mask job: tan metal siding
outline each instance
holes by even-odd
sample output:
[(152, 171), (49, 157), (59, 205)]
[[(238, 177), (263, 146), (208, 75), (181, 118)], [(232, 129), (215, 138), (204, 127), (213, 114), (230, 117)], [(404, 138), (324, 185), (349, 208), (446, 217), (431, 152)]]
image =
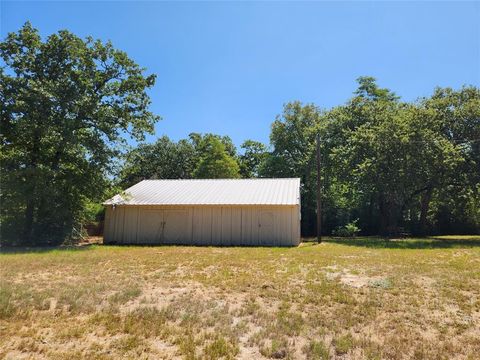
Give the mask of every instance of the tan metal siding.
[(140, 209), (139, 220), (138, 222), (137, 243), (144, 244), (149, 244), (162, 243), (163, 223), (163, 210), (157, 209), (147, 208), (149, 209)]
[(167, 209), (163, 211), (164, 230), (163, 230), (161, 242), (165, 244), (186, 244), (191, 243), (191, 234), (189, 226), (191, 217), (189, 209)]
[(184, 244), (217, 245), (282, 246), (298, 245), (300, 238), (299, 206), (192, 206), (188, 207), (168, 206), (116, 206), (114, 210), (109, 205), (106, 210), (105, 229), (105, 242), (127, 243), (132, 244)]
[(113, 227), (111, 219), (112, 219), (111, 210), (111, 206), (107, 206), (105, 210), (104, 230), (103, 232), (104, 242), (107, 243), (111, 242), (113, 238)]
[(297, 246), (300, 244), (301, 234), (301, 227), (300, 229), (301, 218), (300, 205), (296, 205), (292, 210), (293, 214), (292, 223), (294, 224), (293, 227), (293, 231), (292, 238), (294, 241), (293, 245)]
[(276, 227), (279, 225), (275, 215), (275, 211), (271, 209), (260, 209), (258, 212), (258, 220), (259, 224), (258, 231), (258, 235), (259, 245), (264, 246), (271, 244), (275, 244), (277, 240)]
[(223, 244), (228, 245), (232, 245), (232, 208), (226, 207), (222, 207), (221, 210), (221, 240)]
[(212, 210), (211, 229), (212, 227), (211, 238), (211, 245), (221, 245), (223, 244), (222, 237), (222, 208), (220, 207), (213, 207)]
[(253, 220), (252, 217), (252, 212), (250, 208), (242, 208), (241, 218), (242, 220), (242, 244), (247, 245), (255, 245), (253, 241), (254, 235), (253, 233), (255, 229), (252, 225)]
[(231, 214), (231, 244), (234, 245), (240, 245), (242, 241), (242, 209), (238, 207), (231, 207), (230, 209), (229, 207)]
[(139, 208), (132, 208), (124, 211), (124, 224), (123, 231), (124, 243), (130, 243), (132, 244), (137, 243), (137, 237), (138, 231), (137, 227), (138, 223), (138, 218)]
[(203, 245), (211, 245), (212, 223), (212, 209), (208, 207), (193, 207), (193, 221), (192, 242), (196, 244)]
[(114, 230), (113, 234), (115, 241), (117, 241), (123, 243), (124, 241), (124, 226), (125, 208), (121, 207), (116, 207), (112, 209), (112, 210), (114, 221)]

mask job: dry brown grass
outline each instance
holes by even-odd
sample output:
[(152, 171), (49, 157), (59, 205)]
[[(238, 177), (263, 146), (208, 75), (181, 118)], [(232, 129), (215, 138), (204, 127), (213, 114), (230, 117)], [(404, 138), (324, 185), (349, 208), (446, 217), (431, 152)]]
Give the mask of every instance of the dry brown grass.
[(480, 353), (480, 237), (450, 237), (441, 239), (385, 241), (374, 239), (359, 239), (346, 242), (332, 239), (318, 246), (308, 243), (296, 248), (137, 247), (89, 246), (73, 249), (44, 249), (35, 251), (5, 252), (0, 255), (0, 358), (13, 359), (219, 359), (247, 359), (270, 358), (301, 359), (476, 359)]

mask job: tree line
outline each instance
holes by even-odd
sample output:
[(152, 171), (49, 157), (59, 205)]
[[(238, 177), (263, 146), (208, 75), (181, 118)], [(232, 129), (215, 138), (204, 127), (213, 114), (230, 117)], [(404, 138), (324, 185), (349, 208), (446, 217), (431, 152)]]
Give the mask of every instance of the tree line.
[[(373, 77), (360, 77), (352, 97), (343, 104), (330, 109), (295, 101), (287, 103), (272, 123), (269, 144), (246, 139), (238, 150), (229, 136), (192, 133), (185, 139), (174, 141), (163, 135), (154, 143), (141, 142), (161, 117), (149, 112), (150, 99), (146, 91), (155, 84), (155, 76), (145, 74), (145, 70), (111, 44), (90, 38), (81, 39), (66, 31), (51, 35), (43, 42), (37, 30), (27, 23), (16, 33), (10, 33), (0, 45), (0, 56), (3, 62), (0, 71), (1, 122), (0, 127), (1, 243), (32, 244), (54, 244), (72, 236), (79, 223), (91, 221), (107, 197), (144, 179), (301, 177), (302, 235), (313, 235), (316, 224), (316, 203), (315, 138), (319, 135), (322, 161), (322, 221), (325, 234), (338, 233), (354, 224), (363, 234), (393, 236), (403, 232), (421, 235), (440, 233), (480, 233), (480, 88), (466, 85), (460, 89), (436, 88), (431, 96), (412, 102), (404, 102), (391, 90), (379, 87)], [(136, 148), (127, 148), (125, 135), (141, 141)]]
[(176, 143), (164, 136), (155, 143), (142, 145), (128, 152), (117, 178), (122, 187), (128, 187), (142, 179), (159, 178), (205, 178), (300, 177), (302, 185), (302, 234), (313, 235), (316, 223), (316, 135), (320, 135), (321, 143), (323, 198), (324, 209), (322, 219), (326, 235), (355, 221), (363, 234), (397, 235), (402, 232), (420, 235), (439, 233), (474, 233), (480, 230), (480, 90), (474, 87), (464, 87), (458, 90), (436, 88), (432, 96), (411, 103), (403, 102), (391, 90), (380, 88), (373, 77), (360, 77), (353, 97), (344, 104), (325, 111), (313, 104), (287, 103), (271, 126), (270, 145), (247, 139), (237, 151), (229, 136), (190, 134), (189, 138)]

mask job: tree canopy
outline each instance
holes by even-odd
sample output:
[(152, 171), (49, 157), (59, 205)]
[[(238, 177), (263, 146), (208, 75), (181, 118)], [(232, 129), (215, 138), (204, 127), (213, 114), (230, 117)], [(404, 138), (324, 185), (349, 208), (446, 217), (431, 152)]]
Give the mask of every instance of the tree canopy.
[(117, 176), (119, 185), (124, 188), (128, 187), (144, 179), (178, 179), (201, 178), (240, 178), (240, 160), (232, 140), (227, 136), (221, 136), (213, 134), (207, 134), (191, 133), (188, 139), (182, 139), (175, 143), (166, 136), (162, 136), (154, 144), (141, 144), (127, 153), (124, 157), (124, 164)]
[(250, 178), (259, 176), (259, 172), (261, 164), (263, 163), (267, 155), (267, 147), (262, 143), (257, 141), (251, 140), (246, 140), (242, 143), (241, 147), (244, 153), (239, 156), (239, 163), (241, 176), (244, 178)]
[(125, 142), (123, 135), (128, 134), (138, 140), (143, 140), (145, 132), (152, 133), (154, 123), (160, 118), (148, 110), (150, 99), (145, 91), (155, 84), (155, 75), (144, 75), (144, 70), (123, 52), (114, 48), (110, 42), (105, 43), (89, 38), (84, 40), (65, 30), (51, 35), (43, 41), (36, 29), (27, 22), (18, 32), (9, 34), (0, 45), (0, 56), (4, 63), (0, 71), (1, 127), (1, 166), (2, 238), (21, 243), (56, 243), (68, 236), (81, 217), (82, 210), (88, 201), (99, 201), (104, 196), (108, 183), (106, 175), (112, 171), (112, 159), (118, 155), (120, 148)]
[(124, 189), (144, 179), (186, 179), (191, 178), (196, 165), (195, 159), (196, 155), (195, 148), (191, 142), (187, 140), (181, 140), (176, 143), (172, 141), (166, 136), (162, 136), (154, 144), (142, 144), (126, 153), (124, 157), (124, 164), (121, 168), (118, 174), (119, 185)]
[(321, 136), (323, 198), (324, 206), (323, 218), (325, 231), (329, 233), (339, 226), (343, 226), (358, 219), (360, 228), (367, 234), (393, 235), (403, 231), (419, 234), (441, 232), (478, 232), (480, 228), (480, 163), (478, 153), (480, 141), (480, 90), (474, 87), (464, 87), (459, 90), (437, 88), (432, 97), (421, 99), (413, 103), (402, 102), (391, 90), (379, 88), (372, 77), (358, 78), (358, 89), (347, 103), (327, 111), (321, 111), (311, 104), (305, 105), (295, 102), (286, 104), (283, 115), (272, 124), (271, 141), (273, 148), (262, 165), (261, 176), (297, 176), (302, 178), (302, 229), (305, 234), (312, 233), (315, 221), (315, 200), (314, 185), (316, 178), (313, 165), (315, 140), (313, 135), (318, 132)]
[(223, 142), (215, 136), (208, 135), (202, 139), (198, 147), (200, 152), (198, 165), (194, 171), (193, 174), (195, 178), (211, 178), (215, 179), (224, 178), (238, 178), (240, 177), (238, 161), (228, 153), (226, 148)]

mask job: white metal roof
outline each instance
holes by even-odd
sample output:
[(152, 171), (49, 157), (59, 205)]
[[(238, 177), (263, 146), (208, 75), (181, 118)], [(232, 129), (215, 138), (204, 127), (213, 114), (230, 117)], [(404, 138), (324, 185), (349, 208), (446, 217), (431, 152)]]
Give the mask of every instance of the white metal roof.
[(281, 178), (273, 179), (261, 178), (259, 179), (206, 179), (174, 180), (144, 180), (129, 188), (105, 202), (104, 205), (224, 205), (296, 205), (300, 203), (300, 178)]

